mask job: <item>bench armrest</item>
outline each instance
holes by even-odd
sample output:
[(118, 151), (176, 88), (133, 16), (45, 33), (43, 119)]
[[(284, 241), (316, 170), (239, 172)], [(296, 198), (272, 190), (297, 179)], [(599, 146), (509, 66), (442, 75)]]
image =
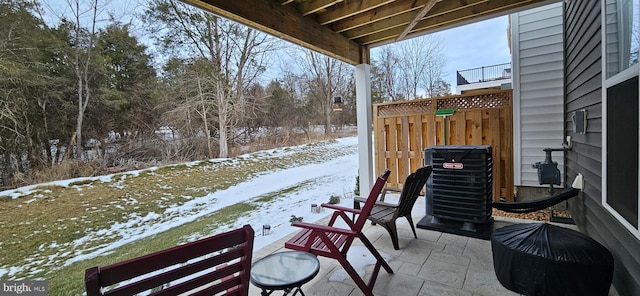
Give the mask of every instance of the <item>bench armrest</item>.
[(366, 202), (366, 198), (357, 196), (355, 198), (354, 196), (354, 201), (358, 202), (362, 202), (362, 203)]
[[(401, 189), (388, 187), (389, 188), (384, 188), (380, 196), (379, 201), (384, 202), (387, 192), (401, 193), (402, 191)], [(366, 198), (357, 196), (355, 197), (354, 198), (354, 202), (366, 202)]]
[(392, 208), (397, 208), (399, 205), (399, 203), (395, 204), (387, 203), (379, 201), (375, 203), (376, 206), (380, 206)]
[[(399, 201), (397, 204), (387, 203), (383, 201), (376, 201), (375, 205), (387, 207), (392, 207), (394, 208), (399, 206)], [(366, 199), (361, 197), (354, 197), (354, 206), (357, 210), (361, 201), (363, 203), (366, 202)]]
[(362, 211), (358, 209), (354, 209), (337, 205), (324, 203), (320, 205), (323, 207), (341, 211), (357, 214), (358, 214)]

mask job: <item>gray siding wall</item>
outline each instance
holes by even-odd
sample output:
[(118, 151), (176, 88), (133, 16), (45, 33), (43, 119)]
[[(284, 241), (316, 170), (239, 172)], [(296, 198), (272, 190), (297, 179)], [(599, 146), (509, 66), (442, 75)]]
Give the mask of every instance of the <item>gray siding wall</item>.
[[(562, 3), (552, 4), (513, 14), (511, 20), (513, 52), (514, 120), (515, 149), (514, 153), (515, 175), (515, 185), (539, 186), (539, 182), (536, 169), (531, 166), (534, 162), (544, 161), (545, 157), (544, 148), (560, 148), (564, 138), (563, 79), (563, 26)], [(562, 152), (554, 152), (551, 156), (558, 162), (559, 171), (564, 172), (564, 161)]]
[[(565, 165), (565, 181), (571, 182), (579, 172), (584, 175), (585, 185), (584, 191), (575, 198), (570, 199), (570, 213), (580, 230), (600, 242), (612, 252), (615, 258), (614, 285), (620, 295), (640, 295), (640, 242), (603, 208), (601, 200), (602, 156), (602, 112), (601, 17), (601, 1), (566, 1), (565, 6), (565, 107), (567, 114), (565, 118), (565, 133), (573, 137), (573, 150), (566, 154)], [(580, 109), (587, 109), (588, 115), (587, 133), (582, 135), (571, 133), (570, 113)]]

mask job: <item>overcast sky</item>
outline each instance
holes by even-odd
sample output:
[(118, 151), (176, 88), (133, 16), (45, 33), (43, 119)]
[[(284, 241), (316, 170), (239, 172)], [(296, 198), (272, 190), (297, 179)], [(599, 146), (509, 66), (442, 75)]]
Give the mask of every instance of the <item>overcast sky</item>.
[(439, 33), (445, 41), (444, 45), (446, 58), (445, 75), (445, 80), (450, 83), (453, 89), (455, 89), (456, 83), (456, 71), (511, 62), (511, 56), (508, 44), (508, 37), (507, 33), (508, 21), (507, 15), (500, 17), (447, 30)]
[[(507, 33), (508, 21), (508, 16), (503, 16), (466, 25), (438, 32), (433, 34), (439, 35), (444, 42), (443, 49), (446, 61), (443, 78), (451, 85), (451, 92), (455, 94), (456, 82), (456, 71), (458, 71), (512, 62), (508, 43), (508, 37)], [(373, 49), (375, 54), (376, 48)]]

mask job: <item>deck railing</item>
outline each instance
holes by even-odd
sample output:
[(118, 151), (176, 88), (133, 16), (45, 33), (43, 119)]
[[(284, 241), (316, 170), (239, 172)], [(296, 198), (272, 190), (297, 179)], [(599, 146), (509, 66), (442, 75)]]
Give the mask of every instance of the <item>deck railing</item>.
[(470, 69), (465, 70), (457, 71), (457, 85), (465, 85), (469, 84), (476, 83), (486, 82), (511, 78), (511, 63), (505, 63), (501, 64)]

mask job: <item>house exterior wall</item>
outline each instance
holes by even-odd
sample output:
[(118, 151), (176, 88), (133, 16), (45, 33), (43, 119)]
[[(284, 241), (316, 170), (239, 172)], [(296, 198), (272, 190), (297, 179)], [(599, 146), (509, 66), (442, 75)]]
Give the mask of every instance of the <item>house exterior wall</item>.
[[(565, 134), (573, 138), (573, 150), (566, 153), (565, 165), (566, 171), (565, 182), (571, 182), (578, 173), (584, 174), (585, 190), (576, 197), (569, 200), (569, 211), (580, 230), (601, 243), (614, 254), (615, 262), (613, 285), (620, 295), (640, 295), (640, 241), (633, 235), (602, 206), (602, 125), (603, 121), (602, 110), (602, 72), (601, 1), (564, 1), (564, 20), (565, 36), (564, 41), (565, 55), (565, 98), (564, 107), (566, 111), (564, 126)], [(573, 134), (570, 115), (574, 110), (587, 109), (587, 134)]]
[[(512, 40), (514, 115), (514, 181), (515, 185), (534, 186), (540, 186), (536, 169), (532, 167), (534, 163), (545, 160), (544, 148), (561, 148), (564, 137), (563, 80), (563, 24), (562, 3), (551, 4), (516, 13), (511, 16)], [(553, 160), (557, 162), (562, 175), (564, 171), (564, 162), (562, 152), (552, 152)]]
[(489, 91), (493, 89), (501, 89), (503, 90), (511, 88), (511, 79), (502, 79), (498, 80), (490, 81), (488, 82), (474, 83), (463, 85), (456, 85), (456, 94), (460, 94), (467, 93), (471, 91)]

